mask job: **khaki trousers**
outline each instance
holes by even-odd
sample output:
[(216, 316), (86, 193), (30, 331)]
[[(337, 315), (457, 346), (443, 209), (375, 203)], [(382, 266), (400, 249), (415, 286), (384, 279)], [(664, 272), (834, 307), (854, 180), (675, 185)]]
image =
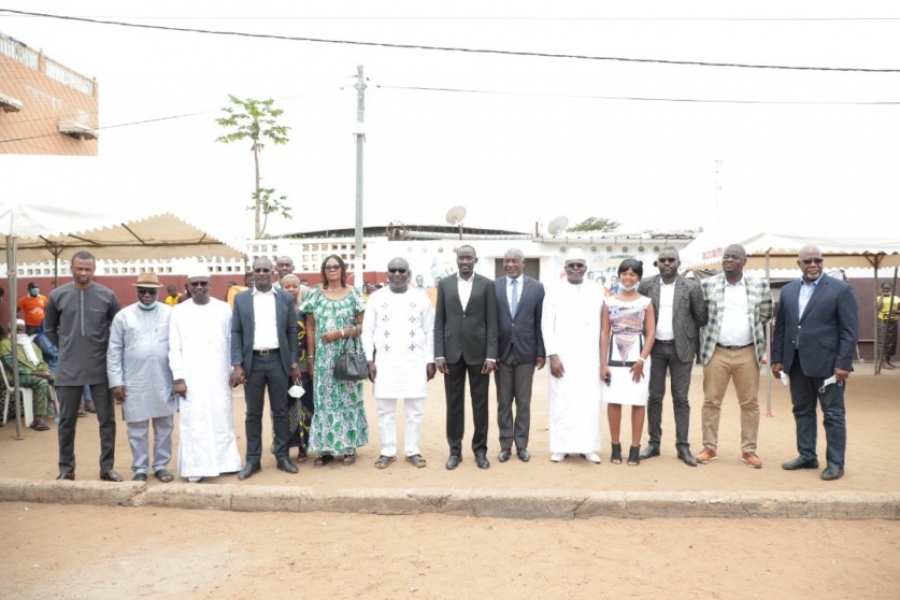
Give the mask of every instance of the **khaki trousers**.
[(736, 350), (730, 350), (717, 346), (709, 362), (704, 368), (704, 376), (703, 385), (705, 398), (702, 410), (702, 438), (704, 448), (717, 450), (718, 429), (722, 403), (729, 381), (733, 380), (741, 411), (741, 445), (743, 453), (756, 452), (759, 426), (759, 406), (758, 402), (759, 372), (754, 345)]

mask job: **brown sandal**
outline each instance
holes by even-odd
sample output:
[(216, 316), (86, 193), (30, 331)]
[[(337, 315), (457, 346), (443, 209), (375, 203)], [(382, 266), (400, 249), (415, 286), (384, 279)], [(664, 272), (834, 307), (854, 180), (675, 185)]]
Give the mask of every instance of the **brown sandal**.
[(427, 461), (420, 454), (417, 454), (406, 457), (406, 461), (412, 465), (417, 468), (423, 468), (427, 466)]
[(344, 454), (343, 458), (342, 463), (345, 466), (349, 466), (354, 464), (356, 460), (356, 455), (355, 453), (353, 454)]
[[(381, 455), (374, 463), (375, 468), (380, 469), (384, 469), (388, 467), (392, 463), (396, 460), (396, 456), (389, 456)], [(344, 459), (346, 464), (347, 457), (346, 455)]]
[(323, 454), (319, 456), (314, 460), (314, 467), (318, 468), (323, 467), (332, 462), (334, 457), (330, 454)]

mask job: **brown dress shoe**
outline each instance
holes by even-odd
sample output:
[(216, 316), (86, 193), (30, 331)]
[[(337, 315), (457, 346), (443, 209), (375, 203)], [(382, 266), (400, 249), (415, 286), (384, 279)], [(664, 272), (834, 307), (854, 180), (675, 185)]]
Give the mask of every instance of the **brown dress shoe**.
[(715, 449), (704, 448), (704, 450), (696, 457), (698, 462), (701, 464), (706, 464), (713, 460), (717, 460), (717, 453)]
[(763, 465), (762, 461), (755, 452), (751, 452), (747, 453), (742, 453), (742, 459), (750, 468), (760, 469)]

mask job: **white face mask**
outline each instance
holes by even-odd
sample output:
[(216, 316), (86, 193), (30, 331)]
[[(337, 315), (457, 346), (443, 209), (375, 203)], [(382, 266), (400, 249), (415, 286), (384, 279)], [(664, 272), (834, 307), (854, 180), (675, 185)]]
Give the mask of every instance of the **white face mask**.
[(625, 285), (620, 283), (619, 286), (620, 291), (634, 291), (638, 289), (639, 285), (639, 281), (630, 287), (626, 286)]

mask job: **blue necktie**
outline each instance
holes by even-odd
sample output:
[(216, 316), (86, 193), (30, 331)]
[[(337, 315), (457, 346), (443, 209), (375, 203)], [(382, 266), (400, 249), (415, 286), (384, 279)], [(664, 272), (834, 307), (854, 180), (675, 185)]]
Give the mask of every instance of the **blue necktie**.
[(518, 303), (517, 278), (512, 280), (511, 285), (512, 283), (511, 301), (510, 305), (511, 311), (512, 316), (514, 317), (516, 313)]

